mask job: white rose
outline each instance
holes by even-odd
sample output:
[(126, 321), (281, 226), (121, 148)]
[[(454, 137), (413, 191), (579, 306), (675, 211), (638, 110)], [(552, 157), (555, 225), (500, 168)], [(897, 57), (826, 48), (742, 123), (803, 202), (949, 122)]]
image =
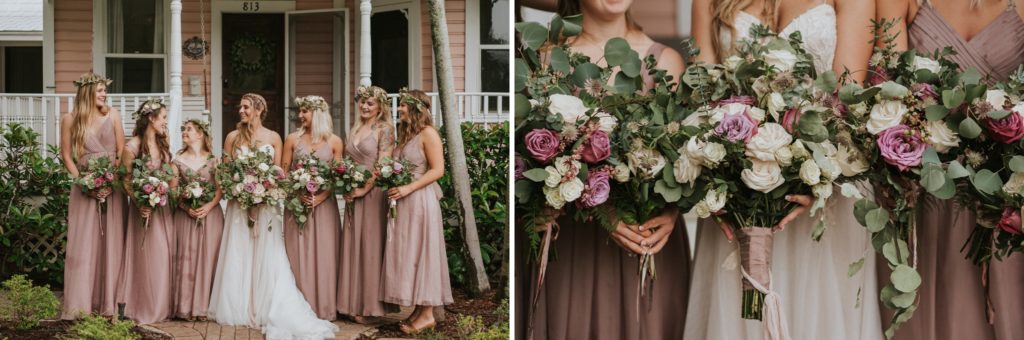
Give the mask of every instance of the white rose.
[(191, 197), (197, 198), (202, 196), (203, 195), (203, 191), (202, 187), (198, 186), (195, 186), (190, 189)]
[(673, 173), (677, 182), (682, 184), (693, 183), (700, 175), (703, 169), (701, 165), (686, 155), (682, 155), (673, 163)]
[(149, 196), (149, 200), (148, 202), (150, 206), (154, 207), (158, 206), (161, 200), (160, 196), (154, 194)]
[(584, 183), (577, 177), (573, 177), (571, 180), (561, 184), (558, 189), (562, 197), (568, 202), (574, 201), (580, 197), (584, 188)]
[(772, 50), (765, 54), (764, 59), (768, 64), (776, 69), (780, 72), (788, 72), (792, 70), (797, 61), (797, 57), (792, 52), (785, 50)]
[(742, 58), (736, 55), (733, 55), (725, 59), (723, 65), (724, 65), (726, 69), (731, 71), (736, 69), (743, 60)]
[(550, 187), (544, 186), (543, 190), (547, 204), (555, 209), (560, 209), (567, 203), (564, 198), (562, 198), (559, 188), (555, 187)]
[(233, 188), (233, 190), (236, 195), (242, 193), (244, 190), (244, 185), (241, 183), (237, 183)]
[(780, 124), (774, 123), (766, 123), (758, 129), (757, 134), (750, 138), (749, 142), (746, 143), (746, 150), (745, 154), (750, 157), (763, 161), (775, 162), (775, 151), (789, 144), (793, 141), (792, 137)]
[(1014, 195), (1020, 195), (1024, 189), (1024, 173), (1015, 172), (1011, 176), (1007, 182), (1003, 187), (1003, 191), (1009, 194)]
[(916, 56), (913, 62), (913, 66), (915, 71), (923, 69), (926, 69), (936, 74), (941, 70), (940, 64), (936, 61), (926, 57)]
[(810, 153), (808, 151), (804, 146), (801, 140), (797, 139), (799, 140), (794, 141), (789, 147), (794, 159), (805, 159), (810, 157)]
[(748, 116), (753, 119), (757, 122), (759, 123), (763, 121), (764, 121), (765, 115), (765, 110), (762, 109), (757, 107), (750, 107), (750, 108), (748, 112)]
[(781, 173), (781, 169), (778, 163), (773, 161), (767, 162), (754, 159), (752, 162), (752, 168), (742, 170), (741, 175), (741, 180), (751, 189), (765, 193), (768, 193), (784, 183), (785, 180)]
[(380, 174), (383, 177), (390, 177), (393, 171), (392, 167), (389, 165), (385, 165), (381, 167)]
[(577, 97), (563, 94), (554, 94), (549, 97), (550, 102), (549, 111), (552, 113), (561, 115), (565, 123), (575, 125), (581, 118), (585, 116), (587, 109), (582, 100)]
[(627, 153), (627, 162), (629, 167), (633, 174), (640, 176), (641, 178), (648, 179), (655, 177), (664, 167), (666, 163), (665, 157), (655, 150), (651, 149), (640, 149)]
[(614, 178), (617, 182), (624, 183), (629, 181), (630, 175), (630, 171), (628, 165), (623, 163), (619, 163), (621, 164), (616, 165), (614, 169)]
[(703, 155), (704, 163), (711, 168), (715, 167), (723, 160), (727, 153), (725, 147), (721, 144), (713, 142), (709, 142), (703, 149)]
[(356, 181), (358, 182), (362, 182), (364, 180), (364, 176), (362, 172), (356, 172), (352, 174), (352, 178)]
[(699, 110), (692, 113), (683, 120), (681, 124), (685, 126), (691, 126), (696, 127), (702, 124), (707, 122), (707, 114), (703, 111)]
[(724, 192), (719, 192), (716, 190), (709, 190), (706, 195), (704, 201), (707, 205), (711, 213), (717, 212), (724, 208), (727, 201), (727, 194)]
[(821, 183), (823, 184), (816, 185), (812, 187), (812, 194), (816, 197), (823, 200), (829, 198), (833, 193), (833, 185), (830, 183)]
[(255, 176), (251, 175), (245, 175), (244, 180), (242, 183), (255, 183), (257, 182), (257, 178)]
[(1024, 101), (1022, 101), (1014, 106), (1011, 110), (1013, 112), (1024, 115)]
[(263, 185), (255, 185), (254, 187), (253, 194), (256, 195), (262, 195), (266, 190)]
[(704, 156), (703, 149), (706, 147), (707, 143), (700, 140), (696, 137), (691, 137), (687, 142), (684, 148), (680, 148), (677, 152), (679, 152), (681, 156), (685, 156), (691, 158), (691, 161), (698, 165), (703, 165), (704, 160)]
[(869, 168), (866, 160), (858, 150), (854, 148), (850, 148), (840, 143), (836, 156), (842, 175), (848, 177), (852, 177), (864, 172)]
[(774, 92), (769, 95), (768, 102), (768, 110), (772, 115), (775, 120), (779, 120), (780, 114), (784, 113), (786, 108), (786, 104), (785, 100), (782, 95), (776, 92)]
[(263, 200), (262, 196), (255, 196), (253, 199), (253, 203), (255, 204), (259, 204), (263, 202)]
[(830, 182), (836, 179), (841, 173), (841, 168), (839, 162), (832, 156), (828, 156), (820, 162), (816, 163), (819, 167), (824, 181)]
[(695, 204), (693, 208), (691, 209), (690, 213), (697, 215), (700, 218), (707, 218), (711, 216), (710, 212), (710, 208), (706, 202), (702, 200)]
[(870, 115), (866, 127), (871, 134), (875, 135), (889, 128), (899, 125), (902, 121), (903, 116), (908, 112), (908, 109), (902, 101), (892, 100), (887, 100), (872, 107)]
[(736, 115), (745, 114), (750, 108), (750, 106), (740, 103), (729, 103), (716, 108), (711, 110), (710, 112), (708, 121), (712, 124), (716, 124), (720, 122), (725, 116), (730, 115)]
[(261, 172), (265, 172), (269, 170), (269, 165), (268, 165), (265, 163), (260, 163), (257, 167)]
[(849, 111), (848, 112), (852, 113), (856, 117), (863, 117), (868, 111), (868, 107), (865, 102), (861, 102), (856, 104), (848, 105), (847, 107)]
[(1004, 91), (996, 89), (997, 90), (989, 90), (985, 92), (985, 99), (988, 104), (995, 110), (1002, 110), (1006, 102), (1006, 97), (1007, 95)]
[(938, 153), (946, 153), (951, 148), (959, 145), (960, 140), (956, 132), (950, 129), (944, 121), (931, 121), (924, 127), (928, 134), (927, 141)]
[(618, 122), (615, 117), (605, 112), (598, 112), (595, 116), (598, 120), (599, 130), (606, 132), (610, 135), (614, 130), (617, 126)]
[(562, 179), (562, 175), (554, 166), (548, 166), (543, 169), (549, 174), (545, 180), (545, 187), (556, 187), (560, 184)]
[(788, 166), (792, 164), (793, 157), (793, 153), (789, 147), (782, 147), (775, 151), (775, 160), (780, 163), (781, 166)]
[(820, 182), (821, 170), (818, 166), (814, 160), (807, 159), (803, 162), (800, 167), (799, 176), (804, 183), (811, 186), (816, 185)]

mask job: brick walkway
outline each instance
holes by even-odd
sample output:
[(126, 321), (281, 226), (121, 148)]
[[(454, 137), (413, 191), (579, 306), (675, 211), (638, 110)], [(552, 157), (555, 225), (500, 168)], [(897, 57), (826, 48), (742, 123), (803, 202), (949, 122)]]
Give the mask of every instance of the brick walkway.
[[(149, 325), (141, 326), (151, 331), (168, 335), (174, 339), (193, 340), (207, 339), (212, 340), (260, 340), (265, 339), (262, 333), (256, 329), (239, 326), (224, 326), (210, 321), (204, 322), (169, 321)], [(345, 321), (334, 321), (340, 330), (336, 335), (337, 340), (354, 340), (364, 336), (371, 338), (377, 327), (387, 324), (396, 323), (407, 317), (411, 312), (413, 308), (403, 308), (400, 313), (390, 314), (373, 324), (363, 325)]]

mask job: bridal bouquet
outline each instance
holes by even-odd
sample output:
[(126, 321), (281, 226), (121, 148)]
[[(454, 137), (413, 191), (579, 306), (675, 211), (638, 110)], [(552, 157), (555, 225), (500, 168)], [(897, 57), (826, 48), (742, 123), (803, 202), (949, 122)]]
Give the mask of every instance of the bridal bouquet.
[[(167, 205), (171, 191), (169, 184), (173, 178), (174, 174), (169, 164), (164, 164), (160, 167), (156, 169), (150, 169), (148, 165), (151, 157), (147, 155), (134, 160), (131, 177), (131, 191), (129, 195), (136, 206), (149, 208), (153, 210)], [(143, 229), (148, 228), (149, 217), (145, 217), (143, 224)], [(145, 242), (145, 238), (143, 238), (143, 245)]]
[[(216, 189), (211, 181), (207, 181), (200, 177), (198, 173), (189, 169), (184, 169), (183, 178), (182, 182), (179, 186), (177, 196), (180, 202), (190, 209), (197, 209), (209, 203), (215, 196)], [(196, 226), (205, 226), (205, 218), (201, 219), (196, 219)]]
[[(374, 185), (385, 191), (412, 183), (414, 179), (411, 170), (412, 165), (409, 161), (402, 159), (394, 159), (386, 157), (376, 164), (375, 171), (376, 179)], [(397, 217), (396, 201), (389, 198), (388, 223), (388, 238), (390, 241), (391, 231)]]
[(283, 203), (287, 196), (285, 188), (281, 187), (281, 182), (286, 181), (288, 177), (284, 171), (273, 160), (273, 149), (269, 146), (263, 146), (254, 151), (247, 149), (240, 150), (236, 158), (222, 162), (218, 167), (217, 179), (224, 189), (224, 197), (229, 200), (236, 200), (242, 208), (249, 212), (248, 227), (253, 228), (256, 221), (252, 207), (262, 204), (277, 206)]
[[(86, 166), (77, 179), (75, 179), (74, 184), (79, 185), (84, 192), (94, 192), (106, 189), (113, 189), (115, 182), (115, 178), (116, 167), (110, 159), (106, 156), (88, 159)], [(106, 212), (106, 199), (104, 198), (99, 200), (99, 208), (102, 214)]]
[(290, 198), (286, 201), (285, 206), (288, 210), (292, 212), (300, 230), (304, 229), (305, 225), (309, 218), (309, 213), (313, 209), (303, 203), (302, 198), (307, 197), (314, 196), (325, 190), (329, 190), (331, 185), (331, 167), (329, 163), (321, 160), (312, 154), (304, 154), (296, 159), (288, 178), (287, 183), (283, 185), (290, 194)]
[(343, 195), (349, 194), (356, 189), (365, 186), (372, 176), (372, 172), (364, 166), (356, 162), (351, 157), (346, 157), (339, 161), (333, 162), (331, 166), (333, 173), (331, 179), (333, 188), (336, 194)]

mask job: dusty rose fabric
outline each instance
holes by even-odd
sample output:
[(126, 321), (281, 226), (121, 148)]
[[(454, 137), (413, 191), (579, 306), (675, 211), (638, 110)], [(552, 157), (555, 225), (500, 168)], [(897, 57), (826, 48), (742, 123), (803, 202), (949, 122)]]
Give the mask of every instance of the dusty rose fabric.
[[(174, 259), (174, 316), (179, 318), (206, 317), (209, 305), (224, 224), (224, 214), (218, 203), (200, 223), (189, 215), (185, 210), (175, 209), (173, 220), (177, 241)], [(217, 162), (216, 158), (212, 158), (197, 171), (203, 181), (212, 181)], [(181, 175), (190, 170), (183, 162), (175, 161)], [(186, 185), (183, 178), (179, 178), (179, 186)]]

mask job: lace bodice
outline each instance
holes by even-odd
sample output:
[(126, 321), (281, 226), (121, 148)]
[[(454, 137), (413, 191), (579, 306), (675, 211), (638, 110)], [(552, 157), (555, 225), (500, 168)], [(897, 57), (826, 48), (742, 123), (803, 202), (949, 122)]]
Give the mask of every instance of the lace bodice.
[[(801, 14), (795, 18), (781, 31), (779, 35), (785, 37), (797, 31), (801, 32), (804, 49), (813, 56), (816, 71), (821, 72), (831, 70), (835, 54), (837, 41), (836, 16), (834, 8), (828, 4), (821, 4)], [(757, 17), (741, 10), (735, 17), (734, 27), (739, 40), (748, 39), (750, 28), (757, 24), (763, 24)], [(722, 30), (720, 40), (724, 45), (733, 45), (732, 34), (727, 30)]]

